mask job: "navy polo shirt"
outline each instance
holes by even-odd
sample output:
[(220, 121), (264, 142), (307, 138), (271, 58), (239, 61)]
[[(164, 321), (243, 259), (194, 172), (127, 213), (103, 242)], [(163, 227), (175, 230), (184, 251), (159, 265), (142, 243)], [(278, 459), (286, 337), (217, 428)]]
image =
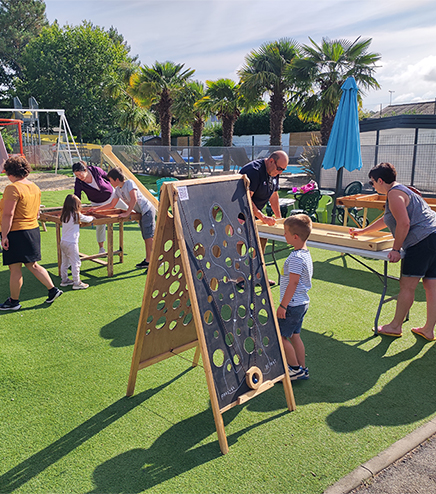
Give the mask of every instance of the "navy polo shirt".
[(250, 162), (240, 169), (240, 174), (246, 174), (250, 181), (249, 190), (253, 192), (252, 199), (253, 202), (259, 210), (262, 210), (269, 200), (272, 194), (279, 189), (279, 176), (272, 177), (267, 174), (265, 160), (261, 159)]

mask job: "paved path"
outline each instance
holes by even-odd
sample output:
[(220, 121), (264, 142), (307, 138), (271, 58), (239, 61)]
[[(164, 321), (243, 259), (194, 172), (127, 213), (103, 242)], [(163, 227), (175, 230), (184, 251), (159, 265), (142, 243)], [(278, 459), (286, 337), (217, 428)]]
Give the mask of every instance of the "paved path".
[(436, 418), (416, 430), (358, 468), (327, 489), (323, 494), (436, 494)]

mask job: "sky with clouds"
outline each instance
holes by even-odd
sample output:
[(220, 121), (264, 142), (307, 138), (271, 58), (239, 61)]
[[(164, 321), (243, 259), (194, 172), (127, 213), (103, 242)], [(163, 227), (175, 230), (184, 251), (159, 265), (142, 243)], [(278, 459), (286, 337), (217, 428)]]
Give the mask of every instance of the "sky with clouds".
[(323, 38), (353, 40), (360, 36), (373, 39), (369, 50), (382, 56), (375, 76), (382, 89), (368, 92), (363, 101), (364, 108), (374, 110), (387, 106), (392, 98), (393, 104), (429, 101), (436, 99), (436, 2), (432, 0), (299, 0), (128, 0), (46, 0), (46, 13), (50, 22), (57, 20), (60, 25), (78, 25), (85, 19), (108, 30), (112, 25), (122, 34), (131, 47), (131, 55), (138, 55), (142, 65), (170, 60), (196, 70), (194, 78), (204, 81), (227, 77), (237, 80), (236, 72), (249, 52), (263, 43), (285, 37), (292, 38), (303, 44), (309, 43), (309, 36), (317, 43)]

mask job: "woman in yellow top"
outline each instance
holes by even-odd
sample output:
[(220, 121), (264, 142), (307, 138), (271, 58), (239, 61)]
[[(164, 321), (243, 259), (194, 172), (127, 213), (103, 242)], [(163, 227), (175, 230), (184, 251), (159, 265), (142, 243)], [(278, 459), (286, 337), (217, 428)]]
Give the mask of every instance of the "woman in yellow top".
[(41, 195), (41, 191), (34, 183), (27, 179), (31, 169), (29, 164), (24, 157), (14, 157), (5, 161), (4, 170), (12, 183), (5, 188), (3, 197), (0, 201), (1, 244), (3, 249), (3, 265), (8, 265), (10, 272), (10, 297), (0, 306), (0, 310), (18, 310), (22, 307), (19, 302), (19, 297), (23, 281), (22, 270), (23, 263), (29, 270), (48, 290), (47, 303), (51, 303), (64, 292), (55, 287), (46, 269), (36, 262), (41, 260), (40, 235), (38, 220)]

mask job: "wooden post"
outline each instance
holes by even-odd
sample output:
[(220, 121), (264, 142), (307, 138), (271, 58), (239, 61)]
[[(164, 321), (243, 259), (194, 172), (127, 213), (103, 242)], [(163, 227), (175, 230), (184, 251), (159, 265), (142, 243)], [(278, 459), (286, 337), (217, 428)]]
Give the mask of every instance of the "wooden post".
[(110, 277), (114, 276), (113, 275), (113, 255), (114, 257), (113, 250), (113, 224), (111, 223), (109, 224), (108, 225), (108, 236), (107, 234), (108, 240), (107, 265), (108, 275)]
[(124, 257), (124, 245), (123, 247), (124, 239), (124, 222), (122, 219), (119, 224), (119, 249), (120, 253), (119, 254), (119, 259), (121, 263), (123, 263)]

